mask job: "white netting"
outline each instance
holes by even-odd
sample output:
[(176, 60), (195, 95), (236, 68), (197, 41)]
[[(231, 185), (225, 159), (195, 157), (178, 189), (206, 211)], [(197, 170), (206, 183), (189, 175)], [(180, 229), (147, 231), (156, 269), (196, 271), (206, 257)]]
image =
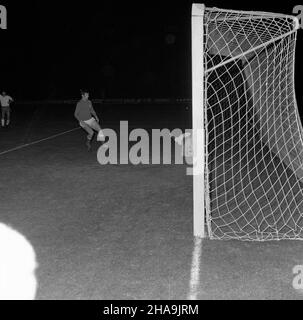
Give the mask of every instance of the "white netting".
[(206, 8), (204, 18), (204, 61), (205, 65), (204, 84), (206, 142), (206, 188), (209, 192), (206, 197), (206, 215), (209, 237), (216, 239), (269, 240), (278, 239), (303, 239), (303, 149), (302, 128), (297, 108), (294, 90), (294, 64), (296, 33), (296, 22), (294, 17), (262, 13), (226, 11)]

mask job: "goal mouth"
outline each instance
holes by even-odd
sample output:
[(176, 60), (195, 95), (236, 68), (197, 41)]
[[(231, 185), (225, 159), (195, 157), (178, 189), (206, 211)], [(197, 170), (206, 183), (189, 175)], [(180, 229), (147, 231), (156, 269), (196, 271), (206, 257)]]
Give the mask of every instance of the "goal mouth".
[(270, 240), (293, 239), (303, 239), (303, 142), (302, 129), (295, 96), (294, 77), (295, 51), (298, 23), (297, 18), (288, 15), (260, 12), (248, 12), (205, 7), (193, 5), (192, 21), (193, 112), (193, 133), (197, 135), (202, 130), (204, 146), (194, 144), (194, 153), (202, 169), (198, 175), (194, 175), (194, 225), (195, 235), (205, 237), (206, 233), (212, 239)]

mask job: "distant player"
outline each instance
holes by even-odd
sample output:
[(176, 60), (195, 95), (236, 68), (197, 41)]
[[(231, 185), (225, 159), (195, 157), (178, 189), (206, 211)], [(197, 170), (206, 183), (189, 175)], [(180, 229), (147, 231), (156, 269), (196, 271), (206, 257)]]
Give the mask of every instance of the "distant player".
[(82, 98), (77, 104), (76, 109), (74, 114), (75, 118), (79, 121), (80, 126), (88, 133), (87, 140), (86, 144), (89, 151), (91, 148), (91, 142), (94, 135), (94, 131), (98, 132), (97, 141), (104, 141), (105, 138), (103, 133), (99, 124), (99, 119), (93, 107), (92, 103), (89, 99), (89, 92), (86, 90), (81, 90), (81, 94)]
[(3, 128), (6, 124), (7, 127), (10, 123), (10, 118), (11, 110), (10, 105), (13, 101), (13, 99), (3, 91), (1, 95), (0, 93), (1, 114), (1, 125)]

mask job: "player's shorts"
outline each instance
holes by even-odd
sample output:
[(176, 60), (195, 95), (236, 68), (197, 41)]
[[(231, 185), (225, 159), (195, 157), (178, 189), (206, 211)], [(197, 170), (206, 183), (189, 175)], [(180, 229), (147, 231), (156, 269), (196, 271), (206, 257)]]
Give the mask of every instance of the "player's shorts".
[[(96, 121), (95, 118), (91, 118), (91, 119), (84, 121), (83, 122), (89, 126), (92, 126), (95, 121)], [(80, 126), (83, 127), (83, 126), (80, 121)]]
[(3, 106), (1, 107), (2, 111), (2, 112), (6, 113), (10, 112), (10, 106)]

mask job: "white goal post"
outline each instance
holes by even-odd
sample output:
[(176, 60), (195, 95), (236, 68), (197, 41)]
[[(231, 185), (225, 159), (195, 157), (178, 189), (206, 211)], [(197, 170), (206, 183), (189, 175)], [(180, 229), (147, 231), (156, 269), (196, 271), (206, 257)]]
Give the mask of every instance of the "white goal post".
[(290, 239), (303, 239), (303, 131), (295, 97), (294, 70), (296, 37), (299, 26), (298, 19), (290, 15), (250, 11), (239, 11), (205, 7), (203, 4), (192, 4), (192, 82), (193, 176), (193, 187), (194, 235), (203, 238), (253, 240), (257, 241)]

